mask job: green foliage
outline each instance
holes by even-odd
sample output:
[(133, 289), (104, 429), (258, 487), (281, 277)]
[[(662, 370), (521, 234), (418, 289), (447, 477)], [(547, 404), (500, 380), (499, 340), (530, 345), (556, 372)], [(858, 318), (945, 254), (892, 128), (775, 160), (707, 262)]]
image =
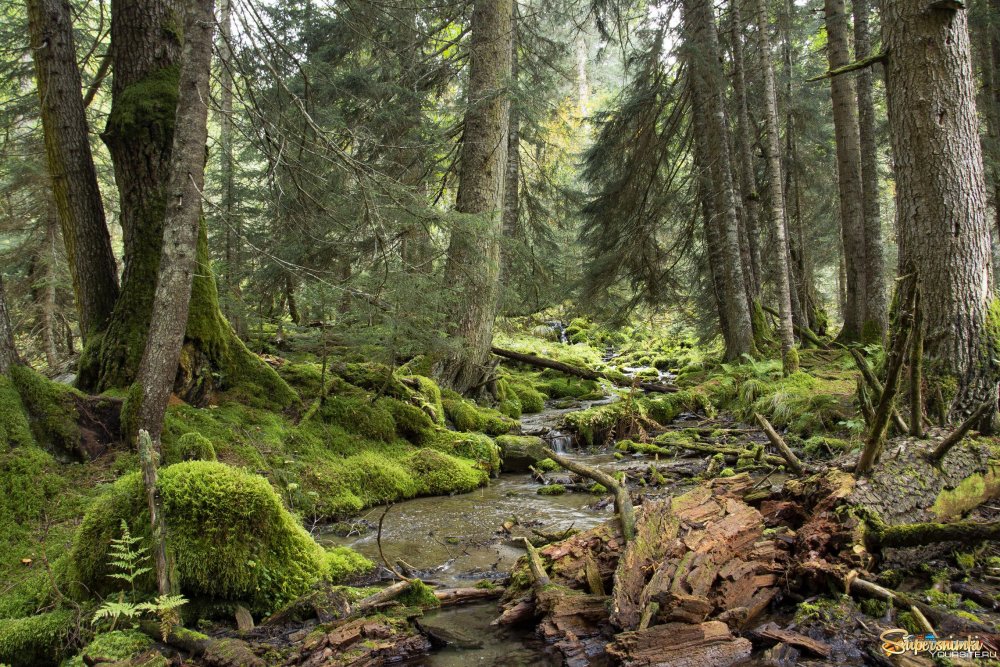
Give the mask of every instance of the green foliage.
[(121, 536), (112, 539), (108, 549), (108, 565), (113, 571), (108, 574), (109, 577), (120, 580), (126, 583), (133, 594), (135, 593), (135, 581), (141, 576), (152, 571), (148, 564), (149, 554), (149, 548), (141, 544), (142, 538), (131, 535), (127, 522), (123, 517), (121, 521)]
[(440, 606), (440, 602), (434, 594), (433, 589), (418, 579), (411, 581), (409, 586), (397, 599), (399, 602), (408, 607), (432, 608)]
[[(264, 613), (302, 592), (323, 575), (325, 553), (286, 510), (266, 479), (216, 462), (192, 461), (161, 468), (158, 485), (164, 504), (164, 514), (181, 591), (188, 596), (244, 601), (253, 609)], [(76, 536), (72, 550), (73, 575), (91, 592), (106, 593), (115, 590), (107, 560), (121, 520), (128, 518), (143, 529), (139, 536), (148, 541), (148, 512), (140, 474), (131, 474), (119, 480), (90, 507)], [(151, 591), (155, 584), (148, 573), (136, 580), (138, 591)]]
[(76, 615), (70, 610), (57, 610), (23, 618), (0, 620), (0, 664), (7, 664), (13, 667), (39, 667), (57, 664), (67, 651), (67, 641), (76, 623)]

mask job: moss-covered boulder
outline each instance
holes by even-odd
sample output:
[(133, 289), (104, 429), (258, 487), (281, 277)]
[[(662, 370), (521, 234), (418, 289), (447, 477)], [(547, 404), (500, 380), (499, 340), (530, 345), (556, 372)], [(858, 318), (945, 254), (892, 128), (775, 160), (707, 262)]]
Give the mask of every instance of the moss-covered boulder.
[(501, 471), (511, 473), (525, 473), (546, 457), (540, 455), (540, 449), (545, 445), (541, 438), (534, 436), (521, 436), (505, 435), (497, 437), (496, 443), (500, 450), (501, 461)]
[(392, 414), (383, 404), (377, 401), (373, 403), (370, 397), (362, 395), (358, 396), (349, 395), (345, 396), (329, 396), (318, 410), (318, 415), (324, 422), (341, 426), (347, 431), (375, 441), (390, 442), (396, 438), (396, 424)]
[(153, 645), (152, 639), (138, 630), (118, 630), (97, 634), (86, 647), (75, 656), (64, 663), (62, 667), (84, 667), (85, 663), (83, 659), (85, 655), (92, 659), (102, 659), (114, 661), (125, 661), (137, 656), (150, 649)]
[(197, 460), (206, 461), (213, 461), (217, 459), (213, 443), (205, 436), (197, 432), (190, 432), (183, 435), (170, 445), (164, 444), (164, 460), (169, 463)]
[(445, 390), (443, 394), (443, 406), (448, 419), (454, 426), (456, 430), (464, 432), (480, 432), (495, 436), (509, 433), (517, 428), (518, 424), (515, 420), (494, 409), (480, 406), (473, 402), (465, 399), (453, 391)]
[(482, 469), (491, 474), (497, 474), (500, 470), (501, 461), (499, 448), (493, 439), (483, 434), (477, 433), (462, 433), (443, 429), (439, 429), (427, 444), (428, 447), (459, 457), (473, 460)]
[(434, 449), (425, 448), (412, 453), (403, 464), (412, 472), (420, 487), (420, 495), (439, 495), (469, 492), (484, 484), (488, 480), (487, 472), (468, 461), (451, 456)]
[[(189, 597), (242, 601), (259, 613), (271, 610), (300, 593), (326, 574), (326, 553), (285, 509), (267, 479), (217, 462), (190, 461), (162, 468), (157, 484), (163, 500), (165, 519), (181, 591)], [(93, 503), (75, 537), (71, 552), (71, 576), (91, 593), (106, 594), (117, 589), (120, 582), (110, 577), (108, 549), (112, 539), (120, 537), (120, 522), (125, 519), (134, 534), (149, 539), (148, 513), (141, 476), (136, 473), (123, 477)], [(138, 583), (142, 589), (153, 590), (154, 582), (149, 574)]]

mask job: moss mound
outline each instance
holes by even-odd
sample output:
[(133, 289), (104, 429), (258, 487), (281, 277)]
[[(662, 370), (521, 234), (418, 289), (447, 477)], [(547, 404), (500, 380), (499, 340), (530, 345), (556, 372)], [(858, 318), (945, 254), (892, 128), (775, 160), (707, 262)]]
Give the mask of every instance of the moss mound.
[(479, 487), (487, 481), (487, 475), (485, 471), (476, 467), (470, 462), (453, 457), (434, 449), (424, 448), (410, 455), (404, 463), (418, 481), (420, 495), (438, 495), (469, 492)]
[(478, 433), (462, 433), (441, 429), (436, 432), (431, 440), (427, 443), (428, 447), (459, 457), (473, 460), (482, 469), (491, 474), (497, 474), (500, 470), (501, 462), (499, 446), (489, 437)]
[(206, 461), (213, 461), (217, 459), (213, 443), (205, 436), (197, 432), (190, 432), (183, 435), (174, 443), (170, 446), (164, 446), (164, 460), (168, 463), (197, 460)]
[(373, 403), (368, 396), (330, 396), (318, 410), (318, 416), (326, 423), (338, 425), (347, 431), (371, 440), (390, 442), (396, 438), (396, 424), (392, 413), (379, 401)]
[(339, 584), (357, 576), (369, 573), (375, 569), (375, 563), (349, 548), (343, 547), (336, 547), (325, 553), (325, 577), (334, 584)]
[(480, 406), (462, 397), (458, 394), (450, 390), (444, 390), (443, 395), (443, 405), (447, 418), (454, 426), (457, 431), (468, 432), (480, 432), (492, 435), (501, 435), (511, 432), (517, 425), (517, 421), (497, 410)]
[[(257, 611), (266, 612), (301, 593), (324, 574), (327, 555), (286, 509), (265, 478), (215, 462), (191, 461), (162, 468), (158, 483), (181, 591), (189, 597), (244, 601)], [(88, 591), (103, 594), (116, 590), (116, 580), (109, 577), (108, 548), (112, 539), (119, 537), (120, 521), (128, 521), (134, 534), (149, 539), (148, 516), (141, 476), (136, 473), (121, 478), (90, 507), (75, 538), (71, 552), (74, 574)], [(139, 583), (144, 590), (152, 590), (154, 582), (150, 574)]]
[(109, 632), (97, 634), (93, 639), (80, 653), (64, 663), (62, 667), (83, 667), (85, 664), (82, 656), (86, 655), (91, 658), (102, 658), (117, 661), (123, 661), (139, 655), (153, 646), (153, 642), (148, 636), (137, 630), (118, 630)]
[(0, 663), (16, 667), (39, 667), (58, 664), (65, 653), (67, 640), (76, 621), (75, 614), (68, 610), (58, 610), (24, 618), (0, 620)]

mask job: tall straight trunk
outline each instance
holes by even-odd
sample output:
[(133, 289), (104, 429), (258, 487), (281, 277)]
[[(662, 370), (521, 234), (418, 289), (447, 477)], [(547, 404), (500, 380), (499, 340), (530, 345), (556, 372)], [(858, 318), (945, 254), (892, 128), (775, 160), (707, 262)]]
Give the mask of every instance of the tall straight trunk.
[(219, 105), (221, 193), (219, 206), (223, 220), (225, 244), (224, 252), (225, 262), (225, 272), (222, 280), (224, 297), (221, 301), (225, 315), (240, 338), (245, 338), (248, 332), (242, 303), (241, 280), (243, 269), (243, 238), (242, 217), (237, 215), (235, 209), (235, 164), (233, 140), (234, 135), (232, 118), (233, 110), (232, 37), (232, 0), (220, 0), (219, 41)]
[(184, 42), (180, 65), (176, 122), (166, 192), (166, 210), (163, 227), (163, 252), (160, 262), (149, 333), (136, 381), (142, 392), (136, 427), (148, 432), (157, 451), (166, 409), (172, 391), (184, 341), (195, 272), (197, 268), (198, 240), (202, 214), (201, 194), (203, 190), (208, 132), (207, 123), (214, 17), (214, 0), (189, 0), (184, 22)]
[(46, 216), (46, 234), (41, 263), (44, 268), (44, 277), (42, 301), (42, 325), (43, 341), (47, 365), (50, 370), (56, 368), (59, 362), (59, 357), (57, 349), (57, 299), (56, 288), (58, 281), (59, 260), (57, 247), (58, 241), (59, 216), (53, 202)]
[(775, 77), (771, 59), (770, 26), (766, 0), (756, 0), (756, 8), (760, 57), (760, 69), (764, 78), (764, 107), (771, 225), (774, 237), (774, 252), (776, 256), (777, 274), (776, 284), (779, 307), (779, 328), (784, 373), (789, 374), (798, 372), (798, 357), (794, 345), (794, 334), (787, 236), (787, 221), (781, 163), (781, 139), (779, 129)]
[(7, 303), (2, 274), (0, 274), (0, 375), (7, 375), (13, 365), (19, 362), (19, 357), (15, 346), (12, 327)]
[(502, 209), (507, 161), (510, 97), (507, 87), (512, 73), (513, 0), (476, 0), (472, 16), (467, 110), (465, 115), (456, 210), (468, 217), (453, 227), (445, 273), (445, 284), (460, 289), (454, 308), (454, 327), (450, 333), (458, 346), (444, 361), (440, 369), (441, 381), (462, 394), (483, 386), (489, 374), (490, 350), (498, 300), (502, 227)]
[(119, 291), (116, 268), (89, 141), (89, 135), (81, 89), (81, 77), (77, 64), (70, 4), (67, 0), (28, 0), (29, 32), (37, 80), (48, 167), (72, 277), (80, 323), (80, 333), (84, 340), (104, 330), (110, 319)]
[(752, 129), (748, 108), (747, 93), (747, 79), (745, 65), (743, 38), (743, 22), (740, 10), (741, 0), (733, 0), (730, 4), (730, 14), (731, 48), (733, 63), (733, 81), (736, 109), (736, 146), (740, 196), (742, 205), (743, 224), (747, 240), (747, 252), (749, 260), (749, 268), (745, 273), (749, 278), (748, 293), (751, 299), (755, 301), (760, 299), (763, 277), (758, 222), (760, 218), (760, 204), (753, 158), (753, 143), (750, 138)]
[[(845, 342), (861, 341), (866, 312), (866, 267), (864, 217), (863, 213), (860, 134), (857, 112), (856, 90), (853, 78), (849, 75), (831, 77), (831, 95), (835, 128), (839, 186), (841, 233), (845, 268), (843, 327), (839, 339)], [(850, 63), (849, 26), (844, 0), (825, 0), (826, 26), (828, 38), (828, 60), (831, 71)]]
[(723, 81), (719, 63), (720, 50), (712, 0), (685, 0), (683, 23), (695, 109), (694, 113), (696, 141), (703, 142), (697, 154), (708, 161), (707, 170), (711, 178), (713, 210), (713, 223), (707, 232), (717, 235), (722, 266), (713, 265), (721, 274), (722, 301), (725, 313), (723, 334), (726, 342), (726, 359), (731, 360), (756, 353), (753, 336), (750, 308), (745, 289), (740, 249), (736, 201), (731, 161), (726, 135), (726, 123), (723, 99)]
[[(515, 100), (511, 102), (509, 126), (502, 220), (503, 235), (509, 247), (512, 241), (519, 237), (520, 189), (521, 160), (520, 155), (520, 114), (519, 101)], [(516, 86), (519, 77), (518, 38), (518, 21), (515, 4), (515, 15), (512, 21), (513, 38), (512, 43), (512, 70), (511, 81)], [(586, 89), (586, 70), (584, 61), (582, 70), (583, 82), (579, 84), (581, 96)], [(504, 261), (505, 274), (512, 263), (508, 256)], [(581, 111), (585, 106), (581, 97), (580, 105)], [(505, 275), (505, 281), (510, 277)]]
[[(865, 319), (862, 327), (863, 337), (868, 341), (874, 342), (881, 341), (888, 327), (888, 308), (881, 220), (878, 159), (879, 152), (876, 131), (875, 107), (873, 97), (874, 74), (871, 68), (864, 68), (856, 74), (863, 201), (865, 269)], [(853, 0), (855, 47), (855, 58), (860, 61), (871, 56), (870, 13), (869, 0)]]
[[(966, 11), (950, 9), (929, 9), (923, 0), (880, 0), (884, 47), (890, 54), (885, 67), (891, 140), (895, 153), (901, 272), (915, 272), (922, 305), (925, 373), (931, 386), (955, 387), (950, 409), (953, 417), (970, 414), (985, 401), (997, 402), (998, 371), (997, 364), (998, 318), (991, 286), (991, 236)], [(996, 411), (990, 410), (981, 426), (989, 426)]]

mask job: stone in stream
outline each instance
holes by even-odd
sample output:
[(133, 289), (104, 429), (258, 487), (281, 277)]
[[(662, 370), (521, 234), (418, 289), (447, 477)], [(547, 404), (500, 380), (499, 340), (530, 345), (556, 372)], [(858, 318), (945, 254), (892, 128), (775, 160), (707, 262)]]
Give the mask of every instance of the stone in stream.
[(527, 473), (540, 459), (532, 454), (532, 450), (536, 450), (544, 444), (541, 438), (534, 436), (524, 436), (504, 435), (496, 438), (496, 443), (500, 449), (502, 462), (501, 467), (502, 472), (509, 473)]
[(418, 630), (429, 639), (436, 648), (447, 647), (465, 649), (482, 649), (483, 643), (462, 630), (453, 623), (445, 619), (435, 617), (416, 619), (415, 624)]

